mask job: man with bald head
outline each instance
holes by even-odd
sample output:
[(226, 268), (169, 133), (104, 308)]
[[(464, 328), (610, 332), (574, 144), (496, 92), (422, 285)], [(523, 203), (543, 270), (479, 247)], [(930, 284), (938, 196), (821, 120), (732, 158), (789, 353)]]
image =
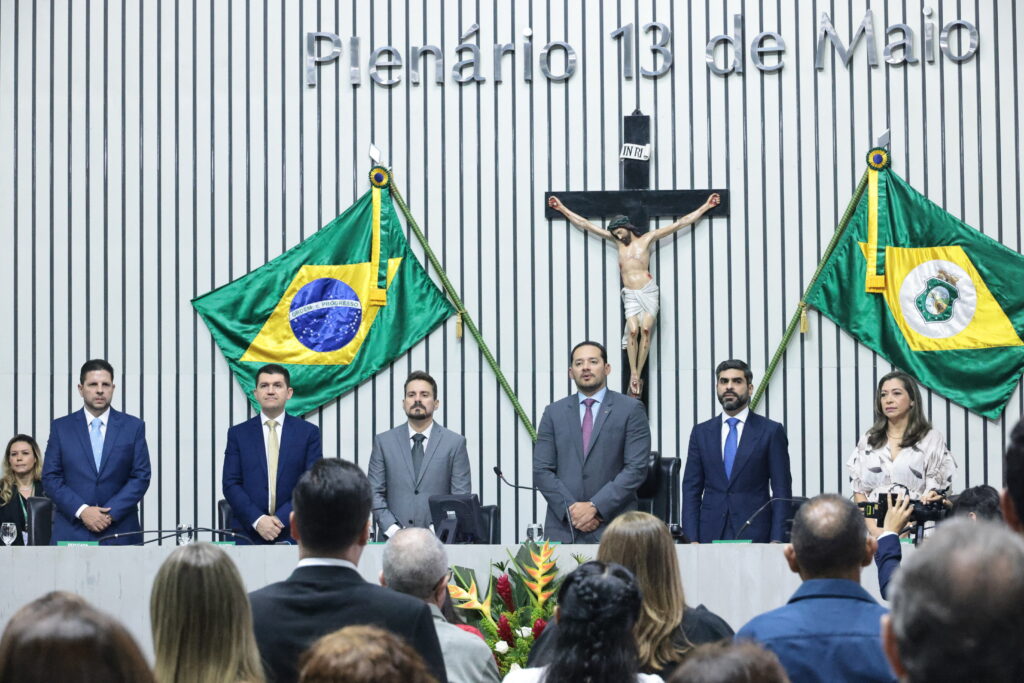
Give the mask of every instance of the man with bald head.
[(441, 609), (445, 602), (450, 574), (446, 553), (443, 545), (433, 533), (424, 528), (406, 528), (398, 531), (390, 538), (384, 549), (380, 584), (425, 602), (431, 611), (450, 683), (499, 683), (499, 674), (495, 661), (485, 641), (448, 622), (443, 615)]
[(911, 683), (943, 683), (947, 681), (984, 681), (988, 683), (1018, 683), (1024, 679), (1024, 651), (1020, 646), (1024, 639), (1024, 540), (1005, 526), (986, 521), (954, 520), (943, 524), (904, 564), (893, 582), (892, 613), (883, 618), (882, 628), (886, 654), (901, 680)]
[(757, 641), (776, 654), (793, 681), (809, 682), (856, 681), (896, 681), (883, 652), (880, 634), (880, 618), (888, 612), (860, 586), (861, 569), (872, 562), (877, 543), (868, 533), (861, 511), (851, 501), (834, 494), (824, 494), (814, 498), (801, 508), (794, 519), (790, 543), (783, 550), (790, 569), (801, 576), (803, 583), (786, 605), (754, 618), (737, 633), (736, 638)]

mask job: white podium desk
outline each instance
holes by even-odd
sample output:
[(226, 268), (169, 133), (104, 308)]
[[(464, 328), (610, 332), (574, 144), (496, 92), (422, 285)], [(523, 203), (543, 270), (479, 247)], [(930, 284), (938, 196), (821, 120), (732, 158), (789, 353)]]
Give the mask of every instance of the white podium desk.
[[(137, 639), (147, 656), (152, 656), (148, 603), (153, 578), (174, 545), (119, 547), (0, 547), (0, 577), (4, 578), (0, 595), (0, 625), (4, 625), (20, 606), (52, 590), (72, 591), (122, 621)], [(800, 578), (789, 570), (780, 544), (677, 545), (686, 601), (694, 606), (702, 603), (737, 629), (753, 616), (782, 605), (800, 584)], [(299, 557), (296, 546), (222, 546), (237, 564), (248, 591), (288, 577)], [(508, 550), (515, 552), (516, 546), (447, 546), (449, 564), (473, 568), (479, 577), (488, 573), (492, 562), (509, 560)], [(556, 554), (560, 571), (565, 572), (576, 566), (575, 553), (590, 559), (596, 558), (597, 545), (558, 546)], [(367, 581), (378, 581), (383, 545), (373, 544), (366, 547), (358, 567)], [(876, 570), (872, 564), (863, 571), (862, 585), (879, 600)]]

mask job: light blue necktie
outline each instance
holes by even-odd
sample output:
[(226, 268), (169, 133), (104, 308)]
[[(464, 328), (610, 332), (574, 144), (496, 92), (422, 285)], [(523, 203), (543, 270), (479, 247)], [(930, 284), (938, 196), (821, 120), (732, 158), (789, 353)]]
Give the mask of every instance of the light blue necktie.
[(90, 439), (97, 471), (99, 470), (102, 456), (103, 444), (102, 422), (100, 418), (94, 418), (91, 422)]
[(729, 426), (729, 432), (726, 439), (724, 447), (724, 465), (727, 478), (731, 478), (731, 474), (738, 446), (738, 437), (737, 424), (740, 420), (734, 416), (726, 420)]

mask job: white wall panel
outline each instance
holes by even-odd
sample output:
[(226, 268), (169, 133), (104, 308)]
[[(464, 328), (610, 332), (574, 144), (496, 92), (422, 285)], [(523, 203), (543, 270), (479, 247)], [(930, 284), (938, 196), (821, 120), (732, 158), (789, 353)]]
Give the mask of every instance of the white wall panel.
[[(651, 354), (650, 415), (656, 448), (683, 455), (691, 425), (715, 414), (711, 369), (725, 356), (747, 357), (760, 378), (863, 170), (863, 155), (883, 129), (891, 128), (894, 168), (930, 198), (1010, 248), (1021, 249), (1021, 13), (1012, 2), (883, 2), (547, 2), (403, 0), (373, 3), (277, 0), (139, 3), (114, 0), (8, 1), (0, 3), (0, 219), (7, 247), (0, 255), (8, 295), (0, 303), (0, 316), (11, 322), (10, 341), (0, 349), (0, 374), (9, 384), (0, 414), (0, 433), (31, 432), (45, 442), (49, 421), (77, 406), (77, 367), (90, 356), (107, 356), (117, 369), (118, 407), (146, 419), (155, 472), (143, 520), (147, 527), (213, 523), (226, 429), (251, 411), (188, 300), (258, 267), (313, 233), (366, 191), (367, 144), (380, 145), (420, 225), (531, 418), (569, 390), (565, 353), (585, 337), (604, 339), (612, 350), (613, 389), (620, 385), (618, 277), (613, 249), (542, 213), (544, 191), (618, 189), (622, 116), (638, 108), (653, 116), (652, 188), (730, 188), (731, 215), (689, 228), (658, 245), (651, 266), (662, 289), (662, 312)], [(408, 371), (425, 367), (441, 381), (441, 420), (469, 438), (475, 485), (485, 502), (502, 504), (503, 539), (513, 541), (545, 507), (530, 494), (499, 488), (490, 470), (497, 464), (517, 483), (531, 484), (529, 438), (469, 335), (457, 341), (454, 318), (376, 378), (308, 417), (322, 427), (326, 454), (367, 464), (372, 435), (401, 421), (400, 390)], [(759, 409), (788, 426), (796, 494), (848, 489), (843, 462), (871, 418), (872, 385), (890, 366), (813, 311), (809, 333), (794, 338)], [(989, 422), (931, 394), (927, 406), (961, 464), (954, 484), (1001, 483), (1001, 452), (1024, 403), (1018, 388), (1002, 421)], [(829, 51), (823, 71), (814, 69), (816, 29), (825, 10), (845, 42), (871, 6), (880, 65), (869, 69), (861, 43), (848, 69)], [(970, 20), (981, 34), (978, 55), (960, 66), (936, 51), (934, 63), (925, 61), (923, 25)], [(714, 34), (733, 34), (736, 13), (744, 14), (744, 74), (712, 75), (705, 63), (705, 45)], [(303, 84), (305, 32), (334, 31), (342, 38), (342, 59), (320, 68), (318, 88)], [(477, 22), (484, 82), (459, 85), (451, 78), (461, 34)], [(566, 40), (577, 53), (577, 72), (566, 82), (549, 81), (540, 71), (540, 51), (550, 40)], [(770, 74), (754, 69), (749, 44), (759, 31), (778, 31), (785, 40), (784, 69)], [(652, 68), (649, 21), (661, 21), (672, 29), (673, 68), (661, 78), (640, 78), (639, 67)], [(886, 25), (898, 22), (912, 26), (917, 65), (891, 66), (882, 61)], [(384, 88), (369, 79), (369, 52), (388, 43), (402, 52), (401, 82)], [(431, 44), (443, 50), (444, 84), (435, 84), (432, 56), (420, 64), (421, 84), (409, 82), (410, 47)], [(621, 75), (621, 45), (609, 33), (631, 21), (635, 26), (634, 79)], [(514, 43), (502, 62), (503, 82), (494, 81), (494, 43)], [(359, 85), (350, 83), (350, 36), (358, 36)], [(533, 81), (523, 78), (526, 42), (533, 50)]]

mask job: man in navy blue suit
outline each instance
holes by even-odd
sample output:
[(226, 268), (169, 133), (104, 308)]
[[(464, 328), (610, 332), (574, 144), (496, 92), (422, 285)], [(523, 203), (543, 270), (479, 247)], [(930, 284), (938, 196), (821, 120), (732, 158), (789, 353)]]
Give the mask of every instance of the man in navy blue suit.
[(704, 543), (717, 540), (748, 539), (755, 542), (782, 541), (790, 504), (782, 499), (791, 498), (791, 478), (787, 439), (783, 425), (749, 411), (748, 404), (754, 387), (750, 367), (742, 360), (725, 360), (716, 367), (716, 394), (725, 412), (692, 428), (683, 482), (683, 531), (690, 540)]
[(127, 535), (105, 540), (109, 544), (132, 544), (141, 542), (139, 531), (138, 505), (149, 486), (151, 469), (144, 424), (140, 419), (112, 409), (110, 403), (115, 389), (112, 366), (105, 360), (95, 359), (86, 362), (81, 368), (78, 389), (84, 401), (84, 408), (53, 421), (46, 449), (42, 478), (45, 494), (54, 501), (57, 511), (54, 521), (52, 541), (96, 541), (115, 534)]
[(222, 476), (223, 493), (231, 506), (236, 525), (234, 530), (245, 535), (256, 545), (290, 541), (289, 516), (292, 510), (292, 491), (300, 476), (322, 458), (322, 443), (319, 429), (310, 422), (285, 414), (285, 405), (293, 394), (287, 369), (277, 364), (268, 364), (259, 369), (256, 380), (255, 397), (261, 408), (260, 415), (229, 429)]

